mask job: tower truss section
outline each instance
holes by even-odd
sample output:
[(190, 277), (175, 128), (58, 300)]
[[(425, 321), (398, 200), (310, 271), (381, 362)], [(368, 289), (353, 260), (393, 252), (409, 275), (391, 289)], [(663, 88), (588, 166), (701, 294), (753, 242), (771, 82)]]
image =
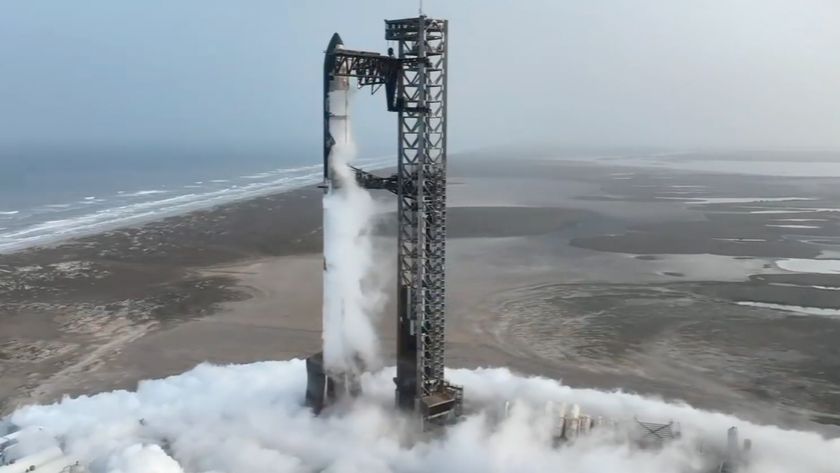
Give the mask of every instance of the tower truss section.
[[(396, 194), (398, 202), (397, 343), (396, 403), (399, 408), (417, 413), (424, 426), (444, 424), (460, 415), (463, 398), (462, 388), (449, 384), (444, 377), (445, 349), (446, 179), (447, 50), (448, 25), (446, 20), (421, 17), (386, 21), (386, 40), (397, 42), (396, 52), (390, 47), (387, 55), (370, 52), (345, 49), (339, 34), (333, 35), (325, 55), (324, 80), (324, 189), (335, 185), (329, 163), (334, 140), (330, 130), (330, 121), (343, 118), (330, 109), (329, 92), (346, 89), (352, 77), (361, 86), (370, 86), (373, 91), (384, 86), (387, 110), (398, 114), (398, 145), (397, 174), (384, 178), (353, 168), (358, 184), (369, 189), (384, 189)], [(341, 373), (327, 373), (320, 354), (308, 358), (307, 403), (317, 412), (334, 401), (344, 383)]]
[(398, 223), (398, 296), (396, 404), (401, 408), (417, 410), (425, 422), (439, 423), (459, 414), (462, 401), (462, 389), (448, 383), (444, 378), (445, 350), (446, 176), (447, 88), (447, 55), (448, 21), (421, 16), (417, 18), (386, 21), (386, 39), (397, 43), (397, 57), (403, 66), (398, 85), (398, 169), (397, 173)]

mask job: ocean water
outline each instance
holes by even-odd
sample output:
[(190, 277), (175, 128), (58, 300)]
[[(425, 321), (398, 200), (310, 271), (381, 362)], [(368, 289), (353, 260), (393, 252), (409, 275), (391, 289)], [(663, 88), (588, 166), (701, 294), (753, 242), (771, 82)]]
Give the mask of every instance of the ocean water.
[[(311, 152), (257, 152), (112, 149), (106, 150), (62, 149), (19, 152), (0, 151), (0, 254), (125, 226), (137, 224), (234, 201), (290, 190), (321, 182), (322, 166), (319, 156)], [(368, 168), (382, 167), (390, 162), (385, 158), (362, 158), (358, 164)]]

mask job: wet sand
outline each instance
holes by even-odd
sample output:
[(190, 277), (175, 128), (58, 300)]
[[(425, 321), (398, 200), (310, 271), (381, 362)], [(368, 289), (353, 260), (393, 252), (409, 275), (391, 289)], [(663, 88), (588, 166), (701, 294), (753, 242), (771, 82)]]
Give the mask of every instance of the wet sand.
[[(840, 201), (838, 179), (793, 179), (693, 173), (568, 161), (483, 156), (478, 167), (466, 157), (451, 160), (449, 217), (447, 354), (449, 366), (509, 366), (520, 372), (555, 377), (574, 385), (635, 391), (735, 413), (756, 420), (832, 432), (840, 420), (840, 353), (835, 342), (840, 334), (840, 320), (735, 304), (747, 301), (840, 309), (840, 284), (840, 275), (789, 273), (774, 266), (776, 257), (814, 258), (835, 246), (840, 213), (825, 210)], [(63, 395), (133, 387), (138, 380), (179, 373), (201, 362), (233, 363), (307, 356), (320, 347), (321, 258), (320, 253), (320, 190), (312, 188), (243, 202), (78, 240), (67, 244), (0, 257), (0, 413), (23, 403), (52, 401)], [(379, 238), (383, 275), (394, 273), (390, 197), (382, 194), (383, 222)], [(393, 307), (386, 307), (380, 321), (384, 364), (393, 356)], [(818, 229), (775, 227), (779, 219), (802, 217), (822, 220)], [(697, 203), (697, 199), (759, 197), (778, 199), (792, 197), (815, 200)]]
[(51, 401), (66, 393), (77, 394), (115, 387), (130, 387), (139, 379), (175, 372), (163, 365), (134, 373), (102, 374), (118, 354), (148, 334), (169, 330), (185, 322), (217, 312), (222, 303), (247, 299), (252, 296), (241, 284), (236, 274), (206, 272), (204, 268), (227, 263), (296, 254), (313, 254), (320, 251), (320, 190), (312, 188), (251, 200), (171, 218), (133, 228), (120, 229), (47, 248), (36, 248), (0, 257), (0, 411), (7, 412), (20, 403)]

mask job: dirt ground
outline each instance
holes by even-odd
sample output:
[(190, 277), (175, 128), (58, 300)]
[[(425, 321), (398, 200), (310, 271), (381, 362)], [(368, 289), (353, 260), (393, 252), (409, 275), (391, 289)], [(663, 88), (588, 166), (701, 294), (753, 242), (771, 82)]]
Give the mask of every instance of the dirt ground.
[[(514, 163), (489, 156), (478, 166), (453, 163), (451, 173), (448, 260), (447, 362), (452, 367), (508, 366), (522, 373), (549, 376), (577, 386), (636, 391), (733, 413), (755, 420), (834, 433), (840, 410), (840, 319), (736, 304), (747, 301), (840, 310), (840, 282), (840, 275), (786, 273), (774, 264), (777, 258), (817, 258), (839, 249), (838, 213), (827, 209), (840, 200), (828, 179), (712, 175), (571, 161), (521, 160)], [(23, 404), (119, 388), (132, 389), (139, 380), (176, 374), (202, 362), (233, 363), (302, 357), (319, 350), (321, 318), (320, 191), (313, 188), (246, 201), (0, 258), (0, 414)], [(794, 203), (820, 224), (818, 229), (777, 227), (778, 220), (803, 214), (787, 201), (697, 203), (702, 198), (795, 197), (814, 199)], [(394, 273), (392, 229), (387, 223), (390, 209), (385, 203), (378, 248), (383, 276)], [(393, 307), (387, 304), (379, 318), (383, 364), (392, 364), (394, 338)]]

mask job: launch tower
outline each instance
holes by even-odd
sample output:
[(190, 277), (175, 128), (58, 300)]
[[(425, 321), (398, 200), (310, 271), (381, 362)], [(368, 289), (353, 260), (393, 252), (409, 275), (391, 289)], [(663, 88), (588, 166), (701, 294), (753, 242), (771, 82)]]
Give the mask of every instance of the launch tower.
[[(326, 52), (324, 74), (324, 177), (328, 184), (332, 178), (329, 163), (331, 148), (335, 142), (330, 133), (329, 122), (337, 117), (330, 110), (329, 91), (348, 86), (348, 78), (356, 78), (360, 87), (369, 86), (375, 91), (384, 86), (388, 111), (397, 113), (398, 129), (397, 174), (387, 177), (381, 177), (356, 169), (356, 178), (361, 186), (371, 189), (385, 189), (395, 194), (398, 202), (397, 271), (397, 317), (396, 404), (398, 408), (415, 412), (424, 423), (438, 424), (459, 415), (462, 403), (462, 389), (447, 382), (444, 376), (446, 199), (447, 66), (448, 24), (446, 20), (421, 17), (385, 21), (385, 39), (396, 43), (396, 51), (390, 48), (387, 55), (345, 49), (338, 34), (333, 35)], [(308, 363), (307, 401), (317, 409), (327, 403), (335, 391), (334, 382), (320, 369), (316, 354)]]

